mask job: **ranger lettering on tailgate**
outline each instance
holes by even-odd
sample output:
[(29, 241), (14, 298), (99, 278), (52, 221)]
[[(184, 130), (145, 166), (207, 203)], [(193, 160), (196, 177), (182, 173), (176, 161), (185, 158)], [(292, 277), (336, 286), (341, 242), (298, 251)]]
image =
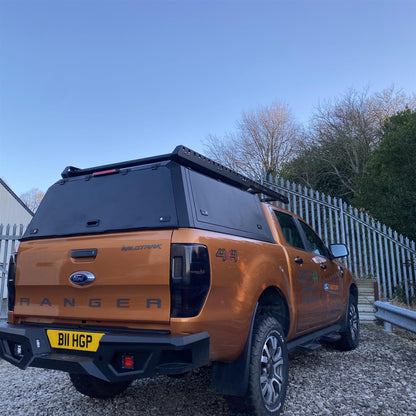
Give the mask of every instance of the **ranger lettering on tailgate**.
[[(130, 306), (131, 299), (127, 298), (120, 298), (113, 301), (114, 305), (118, 308), (129, 308)], [(94, 308), (99, 308), (104, 307), (102, 299), (96, 298), (87, 299), (87, 307)], [(161, 299), (146, 299), (145, 302), (146, 308), (150, 308), (154, 306), (161, 309), (162, 303)], [(65, 307), (77, 307), (77, 302), (75, 298), (68, 299), (64, 297), (62, 305)], [(42, 307), (43, 306), (47, 306), (51, 307), (55, 305), (48, 298), (44, 298), (38, 303), (36, 301), (32, 301), (32, 304), (37, 304)], [(31, 305), (31, 298), (19, 298), (19, 305), (24, 306), (24, 305), (29, 306)], [(80, 302), (78, 299), (78, 305)]]

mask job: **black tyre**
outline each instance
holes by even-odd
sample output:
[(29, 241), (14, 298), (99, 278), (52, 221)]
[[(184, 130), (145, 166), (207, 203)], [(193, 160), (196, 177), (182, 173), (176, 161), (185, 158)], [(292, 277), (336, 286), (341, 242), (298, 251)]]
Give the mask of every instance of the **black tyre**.
[(273, 317), (265, 315), (259, 315), (256, 319), (253, 331), (253, 337), (250, 361), (248, 390), (245, 398), (235, 397), (226, 397), (232, 414), (236, 415), (240, 414), (262, 416), (276, 416), (280, 414), (283, 406), (286, 394), (288, 379), (288, 353), (284, 333), (278, 321)]
[(334, 343), (335, 347), (343, 351), (347, 351), (355, 349), (359, 344), (360, 335), (359, 316), (357, 301), (356, 297), (350, 293), (347, 310), (346, 325), (343, 331), (340, 332), (341, 338)]
[(102, 399), (111, 398), (121, 393), (127, 389), (131, 383), (131, 381), (121, 382), (112, 383), (101, 380), (92, 376), (83, 374), (77, 374), (71, 373), (70, 378), (73, 385), (77, 391), (89, 397)]
[(190, 372), (187, 371), (187, 372), (175, 374), (167, 374), (168, 377), (176, 379), (181, 379), (186, 377)]

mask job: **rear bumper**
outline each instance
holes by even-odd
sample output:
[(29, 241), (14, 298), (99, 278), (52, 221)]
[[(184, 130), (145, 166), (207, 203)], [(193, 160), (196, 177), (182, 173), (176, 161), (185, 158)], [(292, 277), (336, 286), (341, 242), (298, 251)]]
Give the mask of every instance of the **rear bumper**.
[[(59, 370), (74, 373), (87, 374), (109, 382), (125, 381), (140, 378), (150, 377), (161, 374), (179, 374), (209, 364), (209, 334), (205, 332), (195, 334), (179, 336), (164, 332), (136, 331), (100, 330), (106, 334), (100, 340), (98, 350), (94, 352), (83, 352), (51, 348), (47, 335), (46, 330), (56, 328), (31, 325), (10, 325), (4, 322), (0, 327), (0, 357), (22, 369), (29, 366)], [(134, 369), (123, 369), (121, 360), (124, 353), (134, 356)], [(78, 327), (73, 329), (79, 331)]]

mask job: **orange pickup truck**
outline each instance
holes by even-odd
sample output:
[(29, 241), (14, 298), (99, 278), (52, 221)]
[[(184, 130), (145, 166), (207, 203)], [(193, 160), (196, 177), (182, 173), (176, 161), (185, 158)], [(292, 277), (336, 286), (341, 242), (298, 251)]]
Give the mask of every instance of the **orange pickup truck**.
[(162, 374), (177, 375), (211, 363), (213, 388), (228, 397), (230, 408), (258, 415), (279, 415), (284, 402), (288, 380), (288, 351), (294, 349), (313, 350), (320, 346), (320, 341), (332, 342), (343, 351), (355, 348), (359, 341), (359, 328), (356, 285), (350, 273), (337, 259), (348, 254), (344, 244), (325, 245), (315, 232), (299, 217), (264, 201), (287, 201), (284, 196), (183, 146), (179, 146), (170, 154), (85, 169), (66, 167), (59, 181), (50, 187), (21, 241), (18, 252), (11, 257), (8, 278), (8, 322), (0, 325), (0, 357), (22, 369), (30, 366), (67, 371), (76, 389), (86, 395), (99, 398), (111, 397), (125, 390), (133, 380)]

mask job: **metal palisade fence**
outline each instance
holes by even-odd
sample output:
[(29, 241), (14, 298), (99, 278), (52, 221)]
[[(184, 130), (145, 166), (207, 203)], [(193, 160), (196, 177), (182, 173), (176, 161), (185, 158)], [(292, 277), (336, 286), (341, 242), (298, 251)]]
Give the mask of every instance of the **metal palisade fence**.
[[(341, 200), (281, 179), (281, 178), (263, 180), (264, 185), (276, 190), (288, 197), (290, 204), (276, 203), (306, 220), (314, 228), (327, 244), (339, 242), (345, 243), (349, 248), (350, 254), (344, 261), (356, 278), (365, 279), (376, 279), (378, 284), (378, 295), (380, 299), (391, 299), (395, 296), (408, 303), (416, 303), (416, 246), (414, 242), (376, 221), (366, 214), (359, 211)], [(19, 238), (23, 235), (24, 230), (23, 226), (0, 225), (0, 270), (1, 282), (0, 292), (2, 301), (7, 289), (7, 271), (10, 254), (16, 249)], [(3, 302), (1, 311), (2, 317), (5, 312)]]
[(282, 208), (287, 209), (301, 217), (314, 228), (327, 244), (339, 242), (344, 243), (348, 246), (350, 254), (344, 261), (356, 278), (376, 279), (378, 284), (378, 294), (380, 299), (391, 299), (395, 296), (409, 304), (412, 300), (415, 304), (416, 280), (416, 249), (415, 242), (408, 239), (382, 224), (375, 221), (368, 215), (337, 199), (279, 178), (269, 179), (263, 185), (276, 189), (289, 198), (289, 205), (278, 203)]
[(18, 244), (18, 240), (22, 237), (24, 230), (23, 225), (6, 225), (0, 224), (0, 317), (5, 317), (7, 313), (7, 305), (5, 301), (5, 298), (7, 294), (7, 273), (8, 269), (9, 259), (11, 255), (16, 249)]

